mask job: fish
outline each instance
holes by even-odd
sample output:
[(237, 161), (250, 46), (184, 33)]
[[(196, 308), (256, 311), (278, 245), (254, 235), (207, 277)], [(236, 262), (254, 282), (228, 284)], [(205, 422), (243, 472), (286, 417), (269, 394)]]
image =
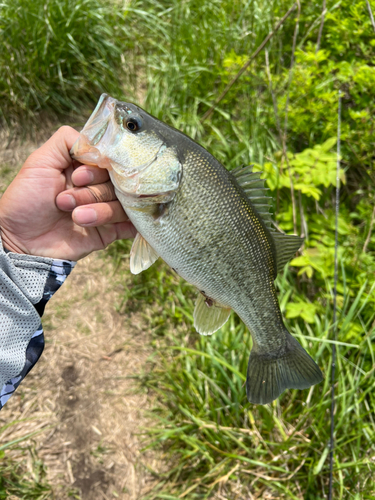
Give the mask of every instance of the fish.
[(137, 274), (148, 268), (160, 257), (179, 275), (197, 288), (198, 294), (193, 315), (195, 328), (201, 335), (211, 335), (224, 325), (233, 310), (247, 326), (252, 338), (252, 347), (247, 368), (246, 389), (248, 402), (255, 404), (268, 404), (275, 400), (285, 389), (305, 389), (323, 381), (322, 371), (306, 351), (285, 327), (279, 305), (274, 282), (277, 275), (302, 245), (303, 239), (295, 235), (287, 235), (273, 229), (270, 199), (260, 172), (254, 172), (251, 166), (228, 170), (209, 152), (182, 132), (157, 119), (135, 104), (122, 102), (104, 93), (71, 150), (72, 157), (83, 163), (107, 169), (119, 200), (137, 231), (130, 253), (130, 271)]

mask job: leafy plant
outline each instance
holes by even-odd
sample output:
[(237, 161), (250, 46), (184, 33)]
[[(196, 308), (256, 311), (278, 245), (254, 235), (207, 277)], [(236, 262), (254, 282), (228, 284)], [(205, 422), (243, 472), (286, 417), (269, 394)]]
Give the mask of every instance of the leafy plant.
[[(338, 347), (334, 498), (373, 498), (374, 452), (374, 300), (375, 252), (374, 143), (375, 41), (366, 0), (327, 0), (322, 14), (323, 2), (302, 2), (299, 17), (296, 10), (263, 50), (217, 107), (210, 119), (201, 124), (201, 117), (291, 5), (288, 1), (206, 0), (136, 0), (125, 4), (94, 0), (38, 0), (29, 4), (5, 0), (0, 7), (0, 32), (6, 48), (0, 55), (1, 115), (9, 121), (46, 110), (54, 114), (91, 107), (103, 90), (122, 100), (138, 101), (152, 114), (190, 135), (216, 156), (229, 169), (250, 163), (263, 172), (273, 197), (276, 226), (287, 233), (297, 232), (305, 237), (304, 247), (277, 281), (280, 304), (290, 330), (329, 374), (332, 342)], [(155, 354), (152, 358), (153, 370), (140, 380), (158, 395), (154, 412), (161, 424), (150, 430), (150, 446), (163, 449), (172, 464), (148, 498), (238, 498), (251, 496), (315, 499), (327, 497), (328, 418), (330, 405), (329, 380), (304, 393), (289, 391), (271, 406), (253, 407), (247, 403), (243, 386), (251, 340), (248, 332), (235, 316), (212, 338), (199, 338), (191, 326), (195, 291), (160, 263), (132, 279), (132, 286), (125, 291), (120, 310), (141, 310), (150, 318)], [(332, 294), (334, 265), (337, 110), (339, 88), (342, 92), (341, 161), (340, 179), (342, 184), (339, 224), (338, 340), (333, 340)], [(129, 243), (117, 242), (109, 251), (121, 268), (129, 253)]]

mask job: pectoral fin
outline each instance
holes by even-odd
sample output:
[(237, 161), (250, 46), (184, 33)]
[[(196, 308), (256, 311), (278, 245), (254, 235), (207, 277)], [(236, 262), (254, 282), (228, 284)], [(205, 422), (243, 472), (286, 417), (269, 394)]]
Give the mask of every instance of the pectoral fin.
[(213, 300), (206, 297), (200, 293), (197, 299), (193, 317), (194, 317), (194, 328), (202, 335), (210, 335), (212, 334), (225, 324), (229, 317), (231, 310), (230, 308), (226, 308), (215, 303)]
[(130, 270), (132, 274), (138, 274), (144, 270), (147, 269), (157, 260), (159, 256), (143, 237), (138, 232), (132, 246), (130, 254)]

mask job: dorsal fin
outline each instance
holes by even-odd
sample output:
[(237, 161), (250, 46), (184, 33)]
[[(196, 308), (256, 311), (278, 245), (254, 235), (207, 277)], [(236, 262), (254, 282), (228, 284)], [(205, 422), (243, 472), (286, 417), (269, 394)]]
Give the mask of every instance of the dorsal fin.
[(288, 261), (292, 259), (297, 251), (302, 245), (304, 240), (305, 239), (295, 235), (288, 235), (274, 231), (271, 235), (275, 243), (276, 248), (277, 262), (277, 273), (281, 272)]
[(277, 263), (277, 272), (281, 272), (288, 261), (293, 258), (298, 249), (302, 246), (304, 239), (294, 235), (288, 235), (275, 231), (272, 225), (272, 212), (269, 211), (272, 207), (272, 197), (267, 196), (269, 189), (264, 187), (264, 179), (259, 178), (263, 172), (253, 172), (253, 164), (246, 167), (241, 166), (230, 172), (235, 178), (237, 182), (245, 192), (248, 198), (254, 206), (259, 214), (262, 218), (265, 224), (270, 231), (276, 247)]
[(230, 172), (235, 178), (237, 182), (245, 192), (248, 198), (259, 214), (262, 218), (265, 224), (270, 231), (273, 231), (272, 222), (272, 212), (269, 211), (272, 209), (272, 197), (268, 196), (269, 189), (264, 186), (265, 180), (260, 178), (263, 172), (253, 172), (253, 164), (245, 167), (242, 166), (235, 169)]

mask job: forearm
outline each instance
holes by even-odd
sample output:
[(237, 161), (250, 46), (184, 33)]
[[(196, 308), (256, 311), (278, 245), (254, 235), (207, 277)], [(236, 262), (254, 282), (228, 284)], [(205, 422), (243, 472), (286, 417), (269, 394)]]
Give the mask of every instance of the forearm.
[(41, 318), (46, 303), (58, 289), (70, 273), (75, 264), (74, 262), (20, 254), (4, 251), (0, 239), (0, 410), (26, 375), (39, 359), (44, 347), (44, 339)]

